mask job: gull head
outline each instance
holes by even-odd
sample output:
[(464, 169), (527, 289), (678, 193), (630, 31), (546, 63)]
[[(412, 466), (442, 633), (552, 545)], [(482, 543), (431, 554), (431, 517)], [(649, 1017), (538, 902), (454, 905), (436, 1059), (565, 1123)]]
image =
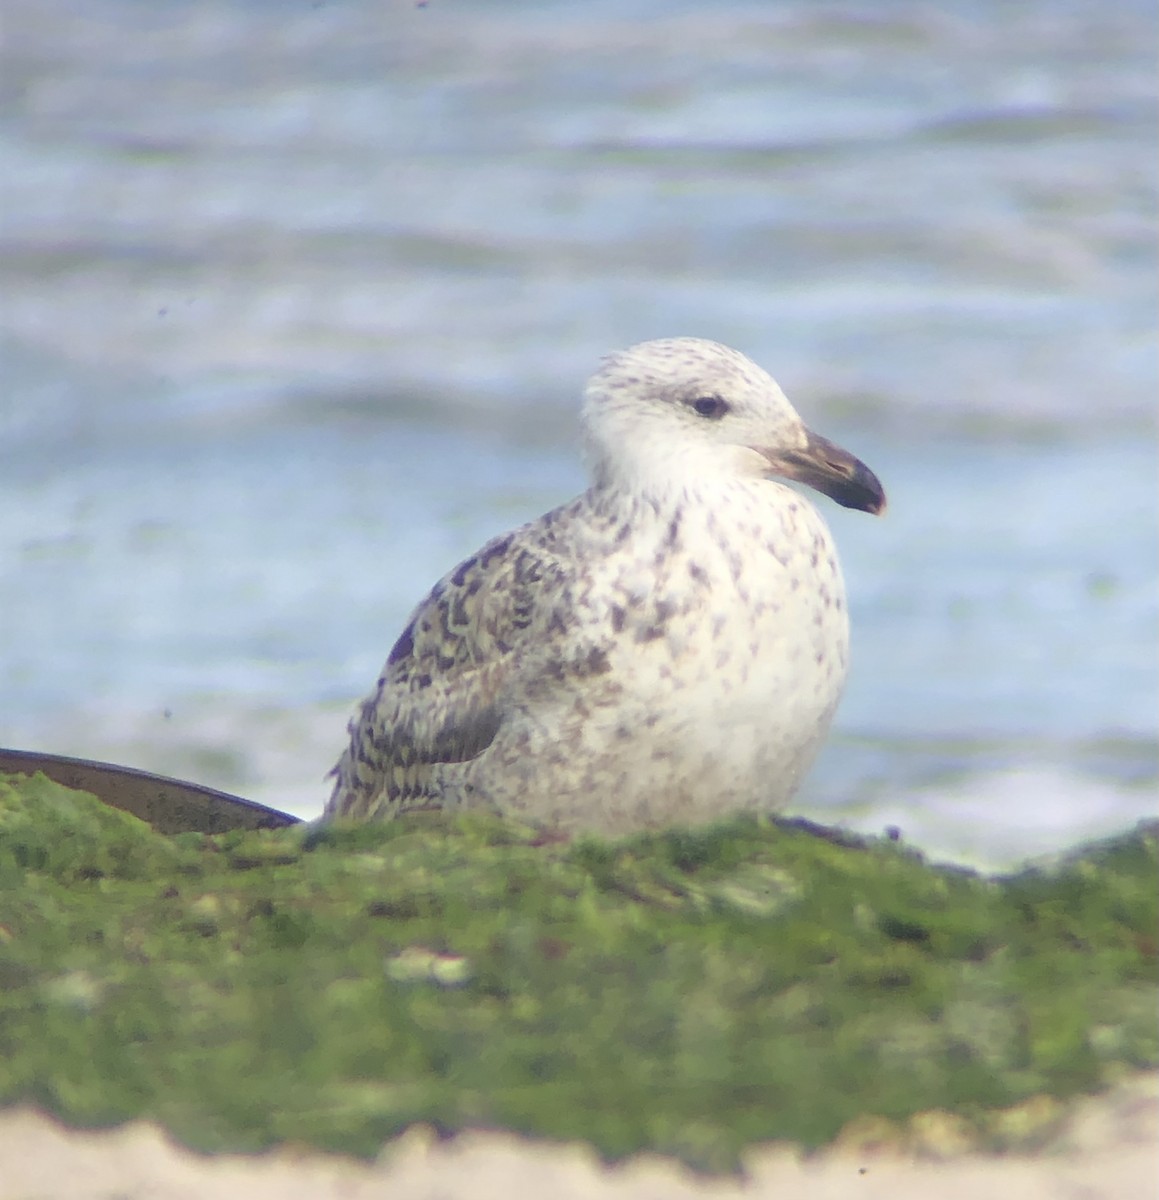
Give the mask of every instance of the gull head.
[(847, 507), (878, 514), (885, 509), (885, 494), (874, 473), (853, 455), (807, 428), (772, 377), (740, 352), (709, 340), (681, 337), (645, 342), (607, 357), (586, 388), (582, 416), (588, 457), (597, 486), (625, 487), (637, 490), (678, 490), (713, 479), (744, 477), (779, 477), (804, 483)]

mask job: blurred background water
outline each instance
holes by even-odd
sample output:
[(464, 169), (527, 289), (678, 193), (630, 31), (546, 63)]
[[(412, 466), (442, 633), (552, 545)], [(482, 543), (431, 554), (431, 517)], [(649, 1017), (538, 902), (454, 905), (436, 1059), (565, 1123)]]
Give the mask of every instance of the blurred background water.
[(7, 0), (0, 92), (0, 744), (100, 757), (211, 783), (309, 816), (319, 812), (352, 704), (369, 688), (410, 609), (435, 579), (489, 536), (568, 498), (584, 485), (574, 431), (579, 390), (603, 353), (655, 335), (694, 334), (729, 342), (770, 368), (811, 425), (859, 453), (885, 481), (892, 506), (884, 522), (824, 505), (846, 564), (855, 637), (853, 675), (832, 741), (795, 805), (801, 813), (874, 831), (893, 823), (921, 847), (968, 862), (1003, 863), (1126, 826), (1155, 808), (1157, 687), (1155, 7), (1148, 0), (915, 2), (591, 3), (148, 0)]

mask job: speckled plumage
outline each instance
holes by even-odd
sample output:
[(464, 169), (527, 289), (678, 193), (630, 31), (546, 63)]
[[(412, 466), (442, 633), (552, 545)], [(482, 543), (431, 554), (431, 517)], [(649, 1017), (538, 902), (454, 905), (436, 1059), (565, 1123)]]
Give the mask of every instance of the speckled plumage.
[(443, 579), (413, 613), (372, 692), (350, 725), (351, 742), (338, 765), (327, 816), (386, 818), (408, 809), (488, 807), (562, 830), (624, 831), (663, 824), (701, 822), (738, 809), (772, 810), (785, 804), (820, 748), (844, 685), (849, 647), (844, 587), (829, 531), (814, 507), (773, 473), (811, 483), (847, 506), (880, 512), (885, 500), (876, 478), (858, 460), (808, 431), (772, 379), (744, 356), (714, 342), (679, 337), (650, 342), (609, 357), (588, 385), (582, 417), (594, 481), (580, 497), (513, 532), (497, 537)]

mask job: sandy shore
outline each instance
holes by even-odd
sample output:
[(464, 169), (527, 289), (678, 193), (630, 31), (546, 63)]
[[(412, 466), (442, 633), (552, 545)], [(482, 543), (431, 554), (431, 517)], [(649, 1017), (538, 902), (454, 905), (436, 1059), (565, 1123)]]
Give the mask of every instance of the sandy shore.
[(234, 1200), (460, 1200), (506, 1200), (510, 1196), (551, 1197), (555, 1200), (751, 1200), (762, 1198), (824, 1200), (929, 1200), (1153, 1200), (1159, 1192), (1159, 1074), (1150, 1073), (1076, 1106), (1048, 1145), (1035, 1154), (916, 1156), (885, 1148), (841, 1147), (807, 1160), (791, 1149), (771, 1148), (752, 1154), (746, 1180), (701, 1178), (665, 1160), (647, 1156), (615, 1168), (604, 1168), (586, 1148), (535, 1143), (504, 1134), (476, 1134), (442, 1144), (425, 1130), (410, 1131), (372, 1164), (287, 1149), (261, 1156), (199, 1156), (174, 1145), (155, 1127), (141, 1122), (107, 1133), (68, 1131), (36, 1112), (21, 1108), (0, 1114), (0, 1200)]

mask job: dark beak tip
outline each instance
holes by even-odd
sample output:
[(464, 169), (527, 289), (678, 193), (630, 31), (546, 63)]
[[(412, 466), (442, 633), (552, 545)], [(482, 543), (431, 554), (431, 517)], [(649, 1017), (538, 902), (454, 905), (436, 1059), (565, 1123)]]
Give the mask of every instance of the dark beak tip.
[(869, 514), (876, 517), (882, 516), (886, 513), (888, 505), (884, 494), (872, 494), (846, 498), (838, 496), (831, 497), (844, 507)]
[(874, 516), (882, 516), (887, 508), (887, 498), (883, 487), (875, 474), (863, 464), (856, 460), (856, 468), (846, 486), (827, 489), (823, 486), (817, 489), (827, 493), (840, 504), (846, 507), (865, 512)]
[(888, 499), (883, 488), (874, 479), (876, 486), (872, 490), (872, 497), (869, 503), (866, 507), (866, 511), (875, 516), (880, 517), (886, 514), (888, 507)]
[(875, 516), (882, 516), (886, 513), (888, 506), (887, 496), (876, 474), (863, 464), (859, 463), (858, 480), (862, 487), (865, 500), (862, 506), (863, 510)]

